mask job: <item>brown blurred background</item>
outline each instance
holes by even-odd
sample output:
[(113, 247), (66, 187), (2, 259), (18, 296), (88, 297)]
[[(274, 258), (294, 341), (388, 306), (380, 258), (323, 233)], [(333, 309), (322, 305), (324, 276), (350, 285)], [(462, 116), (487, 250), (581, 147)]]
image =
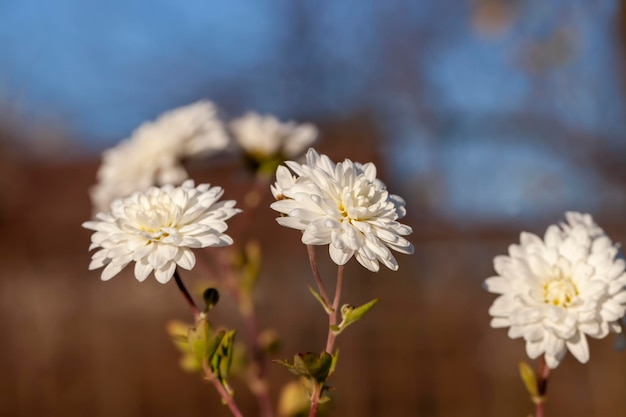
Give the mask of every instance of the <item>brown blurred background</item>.
[[(517, 374), (517, 362), (527, 360), (521, 341), (508, 339), (506, 331), (490, 329), (487, 310), (494, 297), (480, 287), (493, 272), (491, 261), (526, 230), (541, 234), (567, 210), (589, 211), (616, 242), (626, 242), (626, 109), (623, 56), (626, 39), (626, 8), (621, 2), (488, 0), (467, 1), (314, 2), (192, 2), (182, 5), (142, 1), (95, 6), (69, 0), (48, 7), (10, 1), (0, 3), (0, 222), (1, 231), (0, 316), (0, 416), (229, 416), (210, 385), (178, 369), (178, 355), (164, 331), (168, 319), (190, 320), (188, 309), (173, 284), (159, 285), (153, 278), (139, 285), (128, 270), (106, 283), (87, 269), (90, 232), (79, 226), (92, 215), (87, 190), (94, 182), (101, 151), (129, 135), (134, 127), (168, 109), (202, 98), (212, 99), (231, 117), (250, 109), (317, 123), (323, 135), (318, 148), (336, 160), (375, 161), (388, 188), (406, 198), (415, 252), (413, 256), (399, 255), (400, 271), (369, 273), (353, 261), (349, 265), (345, 301), (357, 304), (378, 296), (382, 300), (366, 318), (339, 338), (341, 354), (330, 416), (528, 416), (533, 411)], [(247, 234), (258, 237), (264, 251), (264, 267), (257, 295), (261, 323), (281, 333), (283, 346), (276, 359), (323, 347), (326, 318), (305, 287), (312, 279), (298, 233), (277, 226), (267, 197)], [(591, 362), (583, 366), (568, 356), (550, 379), (546, 416), (620, 416), (626, 414), (626, 355), (613, 349), (614, 335), (591, 343)], [(226, 188), (226, 197), (242, 201), (253, 180), (236, 159), (217, 159), (194, 167), (194, 177)], [(241, 328), (232, 300), (225, 296), (215, 312), (215, 321)], [(292, 375), (277, 365), (269, 365), (274, 397)], [(255, 403), (242, 384), (233, 383), (247, 416), (255, 415)], [(325, 277), (335, 274), (324, 250), (317, 251)], [(197, 269), (184, 277), (193, 286), (201, 286), (206, 277)]]

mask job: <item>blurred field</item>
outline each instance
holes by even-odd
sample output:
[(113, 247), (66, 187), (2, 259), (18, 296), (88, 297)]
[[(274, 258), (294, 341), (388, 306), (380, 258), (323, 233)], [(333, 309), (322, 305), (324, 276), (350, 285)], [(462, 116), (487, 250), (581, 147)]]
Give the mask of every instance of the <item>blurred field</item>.
[[(140, 285), (128, 270), (106, 283), (99, 282), (99, 271), (87, 272), (89, 232), (79, 225), (91, 215), (86, 190), (93, 181), (98, 162), (94, 159), (81, 162), (4, 164), (13, 168), (11, 193), (0, 220), (4, 238), (0, 240), (2, 271), (0, 275), (0, 328), (4, 337), (0, 349), (0, 416), (25, 416), (229, 416), (228, 410), (220, 405), (213, 387), (178, 369), (178, 355), (164, 332), (165, 323), (172, 318), (187, 320), (191, 317), (173, 282), (163, 286), (151, 279)], [(490, 330), (487, 309), (494, 297), (481, 289), (482, 280), (492, 274), (491, 259), (517, 239), (519, 230), (475, 227), (463, 232), (427, 213), (411, 211), (406, 222), (414, 227), (415, 256), (399, 256), (400, 272), (369, 273), (354, 262), (349, 263), (345, 301), (357, 304), (378, 296), (382, 300), (369, 316), (340, 337), (341, 360), (333, 381), (332, 416), (370, 416), (473, 417), (527, 416), (532, 409), (517, 374), (517, 362), (525, 359), (522, 342), (509, 340), (504, 330)], [(265, 200), (246, 234), (260, 238), (266, 258), (257, 297), (262, 324), (281, 332), (283, 345), (279, 359), (300, 351), (321, 350), (325, 335), (325, 317), (304, 286), (311, 280), (305, 253), (296, 231), (279, 228)], [(585, 367), (568, 356), (550, 380), (547, 416), (619, 416), (626, 411), (626, 355), (612, 351), (613, 337), (591, 343), (591, 362)], [(226, 197), (240, 200), (251, 182), (248, 176), (233, 174), (223, 167), (195, 172), (199, 177), (227, 188)], [(224, 296), (214, 315), (215, 321), (240, 326), (232, 301)], [(618, 241), (626, 241), (626, 224), (623, 219), (599, 218), (598, 222)], [(254, 402), (242, 385), (235, 383), (238, 398), (249, 416), (256, 415)], [(270, 377), (275, 387), (292, 379), (290, 374), (277, 365), (270, 365)], [(325, 277), (335, 274), (323, 250), (318, 251)], [(204, 281), (198, 269), (184, 276), (193, 286)], [(240, 218), (231, 221), (234, 232)], [(541, 233), (546, 225), (538, 225), (535, 231)]]

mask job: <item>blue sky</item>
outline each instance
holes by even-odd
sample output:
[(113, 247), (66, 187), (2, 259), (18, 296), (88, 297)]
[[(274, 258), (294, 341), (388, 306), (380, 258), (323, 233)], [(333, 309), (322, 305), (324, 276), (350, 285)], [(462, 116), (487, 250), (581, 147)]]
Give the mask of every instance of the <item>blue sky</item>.
[[(588, 195), (601, 190), (623, 202), (623, 192), (589, 168), (582, 169), (559, 150), (567, 150), (572, 132), (584, 132), (575, 140), (591, 140), (624, 153), (624, 99), (617, 85), (621, 71), (612, 24), (618, 3), (611, 1), (586, 2), (574, 0), (526, 1), (509, 11), (502, 28), (493, 32), (476, 27), (478, 12), (467, 3), (430, 0), (381, 2), (373, 0), (294, 2), (281, 0), (249, 1), (108, 1), (58, 0), (51, 2), (4, 0), (0, 4), (0, 100), (10, 112), (31, 124), (53, 122), (63, 126), (94, 152), (113, 145), (140, 124), (167, 109), (203, 98), (214, 99), (231, 117), (251, 109), (302, 120), (337, 120), (364, 111), (371, 114), (382, 135), (381, 148), (397, 181), (425, 188), (434, 176), (441, 185), (431, 198), (453, 219), (461, 210), (477, 218), (503, 218), (563, 212), (565, 208), (598, 209)], [(543, 183), (553, 188), (549, 197), (529, 199), (530, 192)], [(469, 184), (483, 185), (470, 193)], [(494, 179), (493, 171), (506, 173)]]

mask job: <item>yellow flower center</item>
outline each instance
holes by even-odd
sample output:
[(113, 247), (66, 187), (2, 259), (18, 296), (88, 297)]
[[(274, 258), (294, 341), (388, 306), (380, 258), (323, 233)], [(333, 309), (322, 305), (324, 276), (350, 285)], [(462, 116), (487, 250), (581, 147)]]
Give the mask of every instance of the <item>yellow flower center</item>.
[(344, 205), (342, 201), (339, 206), (340, 215), (345, 218), (348, 218), (348, 215), (347, 210)]
[(569, 278), (558, 277), (543, 284), (543, 294), (545, 303), (563, 307), (569, 306), (579, 293), (578, 289), (574, 282)]

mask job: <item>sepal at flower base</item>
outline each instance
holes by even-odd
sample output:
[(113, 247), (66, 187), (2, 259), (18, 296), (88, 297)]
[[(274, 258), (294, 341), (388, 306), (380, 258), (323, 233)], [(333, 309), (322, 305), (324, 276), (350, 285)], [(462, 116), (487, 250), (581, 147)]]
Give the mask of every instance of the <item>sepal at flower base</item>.
[(341, 308), (340, 313), (341, 311), (342, 321), (337, 325), (331, 326), (331, 330), (337, 335), (339, 334), (349, 326), (360, 319), (369, 311), (370, 311), (379, 300), (380, 299), (374, 299), (369, 302), (358, 307), (353, 306), (348, 304), (344, 304)]

